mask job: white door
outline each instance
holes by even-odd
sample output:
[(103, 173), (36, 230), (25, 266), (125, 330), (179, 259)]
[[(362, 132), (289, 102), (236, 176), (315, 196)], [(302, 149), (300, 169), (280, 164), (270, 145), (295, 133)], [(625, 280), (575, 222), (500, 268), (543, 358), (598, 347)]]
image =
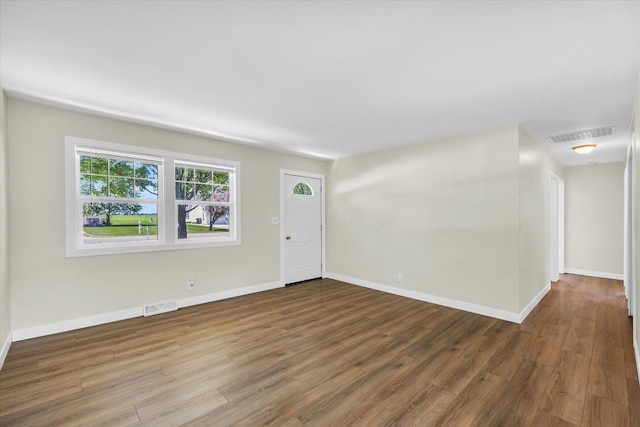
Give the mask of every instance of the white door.
[(317, 178), (284, 174), (284, 217), (285, 273), (285, 284), (293, 283), (321, 277), (322, 273), (322, 207), (321, 180)]

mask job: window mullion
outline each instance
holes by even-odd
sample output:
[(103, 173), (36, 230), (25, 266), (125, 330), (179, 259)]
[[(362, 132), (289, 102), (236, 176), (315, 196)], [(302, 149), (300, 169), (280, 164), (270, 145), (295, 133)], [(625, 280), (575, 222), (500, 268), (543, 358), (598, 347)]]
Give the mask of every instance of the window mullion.
[(163, 188), (162, 204), (163, 220), (163, 239), (165, 243), (173, 245), (177, 240), (176, 226), (177, 222), (176, 214), (175, 183), (175, 170), (176, 162), (174, 157), (170, 156), (166, 156), (162, 170), (163, 178), (161, 181), (164, 183)]

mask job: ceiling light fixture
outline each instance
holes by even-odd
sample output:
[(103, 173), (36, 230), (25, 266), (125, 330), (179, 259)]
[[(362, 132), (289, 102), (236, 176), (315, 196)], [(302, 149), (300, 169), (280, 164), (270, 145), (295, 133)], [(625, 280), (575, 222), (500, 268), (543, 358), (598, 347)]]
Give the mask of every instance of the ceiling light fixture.
[(585, 145), (580, 145), (572, 147), (573, 150), (577, 153), (582, 154), (586, 154), (591, 152), (596, 146), (596, 144), (583, 144)]

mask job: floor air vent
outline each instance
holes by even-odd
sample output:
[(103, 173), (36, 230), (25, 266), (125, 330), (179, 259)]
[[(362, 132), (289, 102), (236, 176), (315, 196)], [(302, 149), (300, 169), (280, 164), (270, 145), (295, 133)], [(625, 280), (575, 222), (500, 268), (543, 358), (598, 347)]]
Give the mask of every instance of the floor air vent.
[(549, 137), (552, 142), (556, 143), (571, 142), (586, 139), (590, 139), (613, 135), (614, 127), (610, 126), (608, 127), (578, 131)]
[(145, 317), (170, 311), (174, 311), (178, 309), (178, 305), (177, 301), (171, 301), (167, 302), (144, 306), (144, 315)]

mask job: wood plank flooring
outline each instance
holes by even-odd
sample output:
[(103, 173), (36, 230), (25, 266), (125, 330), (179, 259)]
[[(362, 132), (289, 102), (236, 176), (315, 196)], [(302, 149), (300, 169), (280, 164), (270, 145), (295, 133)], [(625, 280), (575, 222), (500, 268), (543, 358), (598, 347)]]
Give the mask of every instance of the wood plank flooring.
[(347, 426), (640, 426), (640, 392), (632, 345), (631, 319), (627, 316), (621, 281), (565, 274), (522, 325), (518, 325), (326, 279), (184, 309), (148, 318), (139, 318), (31, 340), (13, 343), (0, 374), (0, 425), (165, 426), (181, 425), (224, 426)]

